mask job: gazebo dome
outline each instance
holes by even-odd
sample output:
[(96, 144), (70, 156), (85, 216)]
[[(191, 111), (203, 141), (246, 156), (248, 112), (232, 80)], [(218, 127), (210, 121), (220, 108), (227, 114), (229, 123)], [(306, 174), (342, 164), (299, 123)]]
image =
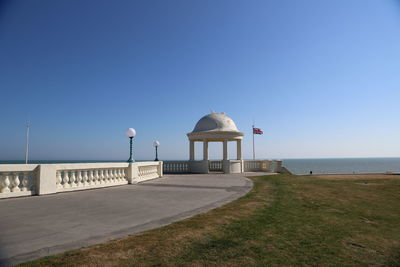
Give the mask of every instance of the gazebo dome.
[[(195, 126), (192, 132), (187, 134), (190, 145), (190, 168), (192, 172), (199, 173), (208, 173), (211, 167), (212, 162), (209, 162), (208, 151), (209, 142), (222, 142), (223, 146), (223, 160), (218, 168), (226, 173), (239, 173), (243, 172), (243, 167), (241, 147), (243, 137), (243, 133), (239, 132), (233, 120), (224, 113), (217, 113), (213, 112), (206, 115), (199, 120)], [(199, 161), (195, 161), (195, 142), (203, 142), (203, 160)], [(236, 160), (228, 160), (228, 142), (232, 142), (230, 141), (236, 142), (236, 153), (237, 155)]]
[(207, 132), (239, 132), (239, 131), (236, 126), (236, 125), (232, 119), (224, 113), (215, 113), (213, 112), (207, 115), (206, 115), (199, 120), (196, 125), (192, 133)]
[(234, 141), (240, 139), (242, 139), (243, 135), (238, 129), (235, 124), (233, 120), (224, 113), (217, 113), (213, 112), (207, 115), (206, 115), (199, 120), (194, 128), (192, 132), (188, 133), (189, 140), (200, 141), (204, 140), (213, 141)]

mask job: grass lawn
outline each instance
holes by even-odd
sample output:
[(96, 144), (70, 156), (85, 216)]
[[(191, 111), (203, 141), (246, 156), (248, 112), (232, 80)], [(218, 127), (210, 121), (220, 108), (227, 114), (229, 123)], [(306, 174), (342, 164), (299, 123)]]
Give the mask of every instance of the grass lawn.
[(400, 175), (339, 175), (303, 176), (277, 175), (275, 176), (252, 177), (255, 186), (249, 194), (231, 203), (206, 213), (154, 230), (102, 244), (76, 250), (22, 264), (22, 266), (130, 266), (134, 265), (145, 266), (240, 266), (275, 266), (279, 265), (348, 266), (400, 266)]

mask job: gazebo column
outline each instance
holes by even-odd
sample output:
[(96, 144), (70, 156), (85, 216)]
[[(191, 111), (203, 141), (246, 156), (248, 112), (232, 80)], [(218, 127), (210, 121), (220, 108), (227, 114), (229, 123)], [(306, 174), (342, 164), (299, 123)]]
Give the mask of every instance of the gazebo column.
[(237, 140), (237, 160), (242, 160), (242, 154), (241, 145), (242, 141), (241, 143), (242, 140), (238, 139), (240, 140)]
[(229, 141), (225, 140), (223, 142), (223, 160), (228, 160), (228, 142)]
[(195, 141), (191, 140), (190, 141), (190, 160), (193, 161), (195, 160)]
[(203, 140), (203, 160), (208, 160), (208, 142), (207, 140)]

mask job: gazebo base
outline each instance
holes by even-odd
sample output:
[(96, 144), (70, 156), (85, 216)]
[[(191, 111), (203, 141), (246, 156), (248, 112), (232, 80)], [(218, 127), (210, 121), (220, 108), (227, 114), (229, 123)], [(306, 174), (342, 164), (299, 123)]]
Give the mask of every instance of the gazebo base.
[(223, 160), (223, 172), (226, 173), (242, 173), (243, 171), (243, 160)]
[(197, 161), (189, 161), (189, 172), (192, 173), (206, 174), (209, 173), (209, 161), (207, 160), (201, 160)]
[(234, 173), (242, 173), (243, 171), (244, 163), (243, 165), (243, 160), (224, 160), (220, 161), (204, 160), (201, 160), (197, 161), (189, 161), (189, 171), (192, 173), (200, 173), (204, 174), (212, 172)]

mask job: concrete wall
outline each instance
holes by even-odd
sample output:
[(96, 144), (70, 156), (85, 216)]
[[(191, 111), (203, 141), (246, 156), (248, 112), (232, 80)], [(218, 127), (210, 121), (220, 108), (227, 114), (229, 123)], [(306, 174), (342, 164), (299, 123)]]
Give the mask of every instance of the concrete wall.
[(209, 173), (209, 161), (207, 160), (202, 160), (200, 161), (189, 161), (189, 172), (192, 173), (200, 173), (204, 174)]
[(223, 169), (224, 173), (242, 173), (243, 171), (243, 160), (224, 160), (223, 163)]

